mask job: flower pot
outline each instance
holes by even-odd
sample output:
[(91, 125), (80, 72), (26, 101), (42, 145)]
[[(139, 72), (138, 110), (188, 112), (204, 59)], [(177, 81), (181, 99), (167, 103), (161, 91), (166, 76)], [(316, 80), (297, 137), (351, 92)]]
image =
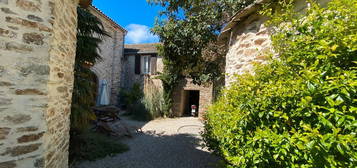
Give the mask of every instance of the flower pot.
[(84, 8), (85, 8), (89, 7), (92, 3), (92, 0), (80, 0), (79, 3), (80, 6)]

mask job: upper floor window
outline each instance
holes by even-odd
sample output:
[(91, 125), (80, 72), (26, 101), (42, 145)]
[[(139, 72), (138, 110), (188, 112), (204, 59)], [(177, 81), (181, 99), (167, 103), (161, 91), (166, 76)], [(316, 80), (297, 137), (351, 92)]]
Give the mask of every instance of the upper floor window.
[(142, 74), (148, 74), (152, 75), (156, 74), (157, 70), (156, 71), (157, 65), (157, 58), (155, 56), (149, 55), (136, 55), (135, 58), (135, 64), (134, 71), (135, 69), (135, 74), (139, 75)]
[(143, 74), (150, 74), (151, 72), (151, 56), (143, 56)]

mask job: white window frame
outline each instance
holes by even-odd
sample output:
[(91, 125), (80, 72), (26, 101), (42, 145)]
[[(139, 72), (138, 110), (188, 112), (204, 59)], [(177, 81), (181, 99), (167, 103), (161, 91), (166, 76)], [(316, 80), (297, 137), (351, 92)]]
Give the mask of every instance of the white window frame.
[(143, 60), (142, 69), (143, 74), (151, 74), (151, 56), (143, 56)]

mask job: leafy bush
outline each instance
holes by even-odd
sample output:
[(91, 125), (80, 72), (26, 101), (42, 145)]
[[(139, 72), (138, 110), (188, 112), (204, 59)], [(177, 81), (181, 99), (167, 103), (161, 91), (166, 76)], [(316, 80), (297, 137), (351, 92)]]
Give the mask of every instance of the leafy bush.
[(122, 89), (120, 92), (121, 98), (124, 103), (127, 107), (131, 106), (141, 100), (144, 95), (144, 94), (140, 85), (141, 84), (135, 83), (131, 89), (130, 90), (126, 90)]
[(134, 104), (130, 106), (129, 105), (128, 111), (131, 116), (132, 119), (140, 121), (149, 121), (153, 119), (148, 110), (147, 110), (143, 101), (143, 99), (140, 99), (139, 101)]
[(155, 90), (153, 90), (149, 93), (144, 94), (139, 84), (134, 84), (133, 88), (131, 90), (127, 91), (122, 91), (122, 98), (126, 104), (127, 108), (128, 115), (132, 115), (132, 118), (136, 120), (143, 121), (147, 121), (164, 116), (165, 115), (164, 110), (165, 112), (165, 103), (163, 91), (160, 90), (156, 88), (151, 88)]
[(279, 60), (271, 60), (270, 64), (256, 66), (255, 75), (246, 74), (237, 77), (237, 81), (224, 91), (223, 95), (209, 110), (205, 127), (204, 138), (209, 148), (225, 158), (228, 167), (357, 167), (357, 120), (357, 72), (356, 68), (357, 54), (357, 0), (334, 0), (324, 9), (313, 3), (303, 16), (292, 12), (292, 5), (283, 6), (284, 13), (277, 12), (269, 16), (273, 17), (270, 22), (274, 33), (272, 37), (274, 49), (279, 55)]

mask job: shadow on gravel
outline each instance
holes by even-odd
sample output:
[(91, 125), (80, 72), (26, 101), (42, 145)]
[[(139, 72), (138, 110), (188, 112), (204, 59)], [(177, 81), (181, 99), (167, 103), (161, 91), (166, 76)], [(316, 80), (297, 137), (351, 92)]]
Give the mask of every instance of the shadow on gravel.
[(136, 133), (133, 138), (123, 140), (131, 149), (127, 152), (92, 162), (87, 161), (78, 166), (78, 168), (215, 168), (220, 159), (206, 150), (202, 149), (202, 141), (198, 135), (188, 134), (184, 134), (164, 135), (164, 132), (160, 133), (152, 131), (148, 131), (144, 133)]

